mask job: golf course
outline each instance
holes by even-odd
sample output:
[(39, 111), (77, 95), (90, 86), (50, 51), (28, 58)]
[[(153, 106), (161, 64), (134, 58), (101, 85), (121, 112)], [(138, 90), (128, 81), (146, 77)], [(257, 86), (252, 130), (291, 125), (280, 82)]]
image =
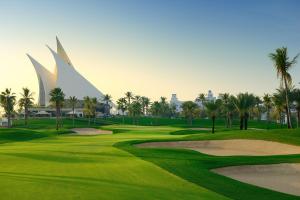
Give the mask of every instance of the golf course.
[[(233, 128), (228, 130), (217, 124), (216, 133), (212, 134), (208, 126), (208, 121), (202, 120), (197, 128), (184, 127), (179, 124), (152, 126), (137, 126), (126, 124), (120, 124), (107, 120), (99, 121), (87, 130), (87, 122), (83, 120), (76, 121), (76, 133), (72, 127), (72, 120), (64, 118), (64, 124), (62, 129), (55, 131), (55, 119), (32, 119), (27, 127), (23, 126), (23, 121), (16, 122), (13, 128), (0, 128), (0, 135), (0, 189), (1, 196), (7, 199), (144, 199), (257, 199), (298, 199), (300, 194), (292, 190), (299, 190), (299, 184), (295, 186), (294, 182), (284, 182), (289, 190), (271, 189), (267, 186), (261, 187), (231, 178), (226, 175), (226, 167), (243, 166), (263, 166), (293, 163), (297, 165), (300, 161), (300, 132), (298, 128), (290, 130), (273, 127), (269, 130), (262, 128), (264, 123), (250, 123), (248, 131), (243, 131)], [(291, 156), (276, 147), (270, 151), (279, 151), (278, 155), (237, 155), (215, 156), (210, 153), (206, 154), (191, 148), (185, 148), (184, 145), (172, 147), (168, 146), (168, 142), (188, 141), (192, 142), (213, 141), (236, 141), (236, 145), (233, 150), (238, 151), (238, 141), (266, 141), (283, 148), (293, 148)], [(155, 143), (163, 142), (165, 145), (154, 147), (148, 144)], [(295, 171), (293, 176), (299, 176), (299, 172)], [(231, 146), (224, 145), (223, 150)], [(281, 167), (283, 176), (285, 167)], [(268, 167), (263, 170), (268, 173)], [(82, 135), (79, 130), (83, 130)]]

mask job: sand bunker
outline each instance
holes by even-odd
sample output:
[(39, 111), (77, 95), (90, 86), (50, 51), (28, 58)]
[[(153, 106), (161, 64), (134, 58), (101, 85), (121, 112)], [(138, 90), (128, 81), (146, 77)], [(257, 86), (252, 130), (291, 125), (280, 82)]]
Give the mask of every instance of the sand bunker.
[(156, 147), (169, 148), (181, 148), (194, 150), (203, 153), (212, 155), (223, 156), (243, 155), (252, 156), (280, 155), (295, 154), (300, 154), (300, 146), (291, 145), (275, 142), (260, 140), (232, 139), (234, 140), (219, 140), (197, 141), (189, 141), (167, 142), (154, 142), (138, 144), (137, 147), (148, 148)]
[(196, 130), (203, 131), (210, 131), (213, 129), (209, 128), (189, 128), (189, 130), (195, 130), (198, 131)]
[(72, 131), (76, 132), (71, 134), (72, 135), (102, 135), (111, 134), (114, 132), (107, 130), (103, 130), (91, 128), (76, 128), (72, 129)]
[(290, 164), (285, 163), (285, 164), (260, 165), (252, 165), (242, 166), (228, 167), (216, 169), (212, 170), (213, 172), (247, 183), (274, 190), (281, 192), (300, 196), (300, 164)]

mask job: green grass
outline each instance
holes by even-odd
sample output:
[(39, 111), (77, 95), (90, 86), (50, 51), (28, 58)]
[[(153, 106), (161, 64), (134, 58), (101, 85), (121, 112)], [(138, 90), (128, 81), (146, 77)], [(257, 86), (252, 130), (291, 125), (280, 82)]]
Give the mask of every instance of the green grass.
[[(223, 157), (211, 156), (190, 150), (168, 149), (144, 149), (136, 148), (133, 144), (149, 141), (195, 140), (243, 138), (262, 139), (300, 145), (300, 129), (288, 131), (284, 129), (272, 130), (250, 130), (246, 131), (232, 130), (226, 130), (220, 123), (216, 134), (212, 134), (207, 131), (192, 130), (179, 123), (172, 122), (171, 126), (140, 126), (113, 124), (112, 120), (97, 120), (96, 124), (91, 125), (96, 128), (102, 128), (115, 131), (113, 135), (88, 136), (71, 136), (67, 134), (72, 126), (72, 120), (64, 120), (63, 129), (57, 132), (55, 128), (55, 119), (47, 120), (30, 120), (30, 124), (26, 128), (21, 121), (15, 123), (15, 129), (0, 129), (0, 195), (6, 199), (137, 199), (239, 199), (247, 200), (254, 199), (295, 199), (300, 198), (294, 196), (272, 191), (236, 181), (210, 172), (210, 169), (226, 166), (246, 164), (259, 164), (289, 162), (300, 162), (300, 156), (296, 155), (290, 156), (269, 156), (259, 157), (231, 156)], [(76, 127), (87, 127), (87, 120), (76, 120)], [(210, 126), (207, 120), (207, 124), (199, 127)]]

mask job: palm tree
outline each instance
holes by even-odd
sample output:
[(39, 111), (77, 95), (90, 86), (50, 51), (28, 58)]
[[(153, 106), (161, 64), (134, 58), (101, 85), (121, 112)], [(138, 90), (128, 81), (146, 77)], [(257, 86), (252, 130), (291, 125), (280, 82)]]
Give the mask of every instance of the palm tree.
[(147, 115), (148, 108), (150, 103), (150, 99), (148, 97), (142, 96), (144, 97), (141, 97), (142, 108), (144, 116), (145, 115)]
[(90, 97), (89, 96), (85, 96), (87, 97), (84, 97), (84, 108), (83, 110), (86, 117), (87, 115), (88, 119), (88, 124), (90, 127), (90, 119), (93, 114), (93, 110), (92, 101)]
[(197, 102), (202, 102), (200, 103), (204, 104), (206, 100), (205, 95), (204, 93), (200, 93), (196, 99)]
[(61, 127), (61, 108), (65, 99), (65, 95), (61, 88), (55, 88), (51, 90), (49, 96), (50, 94), (50, 102), (55, 106), (56, 110), (56, 129), (57, 131), (60, 125)]
[(131, 103), (131, 99), (133, 98), (133, 93), (129, 91), (125, 93), (125, 97), (126, 95), (128, 105), (132, 104)]
[(218, 100), (214, 101), (210, 101), (205, 103), (204, 105), (209, 115), (212, 120), (212, 133), (216, 132), (215, 131), (215, 120), (220, 108), (221, 104), (222, 104), (222, 100)]
[(69, 100), (72, 110), (72, 114), (73, 128), (75, 124), (75, 119), (74, 121), (75, 117), (75, 107), (78, 101), (78, 100), (75, 96), (71, 96), (70, 95)]
[(230, 101), (230, 97), (229, 93), (225, 93), (220, 95), (220, 100), (221, 98), (223, 111), (225, 113), (226, 123), (226, 128), (229, 128), (230, 126), (230, 105), (229, 107)]
[(200, 110), (199, 109), (197, 104), (191, 101), (187, 101), (183, 103), (182, 103), (181, 107), (182, 109), (182, 113), (187, 119), (190, 125), (192, 125), (192, 124), (194, 117), (198, 115)]
[(23, 92), (22, 94), (21, 92), (21, 98), (19, 100), (19, 106), (21, 109), (24, 108), (24, 113), (25, 125), (29, 124), (28, 123), (29, 108), (33, 106), (33, 102), (34, 98), (33, 97), (33, 93), (27, 88), (22, 88)]
[(105, 104), (105, 116), (109, 116), (110, 114), (110, 107), (111, 109), (110, 104), (112, 100), (112, 99), (111, 95), (107, 94), (103, 97), (103, 100)]
[(96, 113), (97, 109), (98, 101), (96, 97), (92, 98), (91, 99), (91, 109), (92, 115), (94, 118), (94, 126), (96, 122)]
[(275, 107), (275, 112), (277, 113), (276, 115), (278, 116), (277, 120), (279, 120), (281, 126), (283, 125), (283, 121), (284, 121), (283, 117), (284, 109), (286, 112), (286, 105), (285, 90), (283, 89), (277, 89), (277, 92), (273, 94), (272, 99), (273, 103)]
[(266, 113), (267, 117), (266, 115), (268, 127), (269, 129), (270, 115), (270, 111), (272, 107), (272, 99), (270, 95), (269, 94), (265, 94), (263, 97), (263, 103), (266, 110)]
[(117, 106), (118, 110), (121, 110), (122, 112), (122, 119), (124, 125), (124, 118), (125, 112), (127, 109), (127, 103), (126, 98), (121, 98), (117, 100)]
[(300, 89), (294, 89), (292, 92), (292, 96), (293, 100), (295, 103), (295, 107), (297, 111), (297, 128), (299, 128), (300, 120)]
[[(288, 92), (288, 87), (291, 85), (292, 81), (291, 75), (289, 73), (290, 68), (295, 64), (299, 55), (299, 54), (295, 56), (292, 60), (289, 59), (287, 49), (286, 47), (284, 47), (276, 49), (276, 52), (274, 53), (269, 54), (270, 57), (273, 62), (277, 72), (277, 77), (280, 78), (280, 82), (281, 86), (284, 85), (285, 89), (285, 99), (287, 107), (289, 105)], [(287, 122), (288, 128), (292, 128), (290, 111), (288, 107), (287, 112)]]
[(240, 117), (240, 130), (244, 130), (243, 129), (247, 130), (248, 126), (249, 110), (254, 106), (255, 102), (255, 98), (253, 94), (245, 93), (239, 93), (236, 98), (233, 98), (233, 101), (236, 108), (239, 113)]
[(151, 105), (150, 110), (151, 115), (155, 117), (155, 124), (157, 124), (157, 119), (160, 114), (161, 110), (161, 105), (158, 101), (154, 101)]
[(16, 98), (15, 93), (13, 93), (12, 94), (11, 89), (5, 89), (5, 91), (1, 92), (0, 97), (0, 103), (3, 108), (8, 121), (8, 125), (7, 126), (8, 128), (11, 127), (11, 116), (14, 110), (14, 106), (16, 102)]
[(131, 115), (133, 119), (133, 124), (136, 124), (137, 126), (138, 122), (138, 118), (142, 113), (142, 106), (140, 102), (136, 100), (134, 101), (130, 104), (128, 109), (130, 117)]

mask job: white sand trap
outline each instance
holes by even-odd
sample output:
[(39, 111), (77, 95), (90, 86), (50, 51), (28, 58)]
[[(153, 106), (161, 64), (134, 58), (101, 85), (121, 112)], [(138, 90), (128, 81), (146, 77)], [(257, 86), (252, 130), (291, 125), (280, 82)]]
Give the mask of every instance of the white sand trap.
[(137, 147), (149, 148), (153, 147), (172, 148), (181, 148), (194, 150), (203, 153), (213, 155), (222, 156), (245, 155), (258, 156), (277, 155), (300, 154), (300, 146), (296, 146), (292, 145), (275, 142), (260, 140), (233, 139), (231, 140), (218, 140), (196, 141), (189, 141), (167, 142), (154, 142), (138, 144)]
[(300, 196), (300, 164), (290, 164), (284, 163), (286, 164), (259, 165), (252, 165), (242, 166), (228, 167), (216, 169), (212, 170), (213, 172), (247, 183), (255, 185), (277, 191), (294, 195)]
[(76, 128), (72, 129), (72, 131), (76, 132), (71, 134), (72, 135), (101, 135), (112, 134), (112, 131), (107, 130), (103, 130), (91, 128)]

